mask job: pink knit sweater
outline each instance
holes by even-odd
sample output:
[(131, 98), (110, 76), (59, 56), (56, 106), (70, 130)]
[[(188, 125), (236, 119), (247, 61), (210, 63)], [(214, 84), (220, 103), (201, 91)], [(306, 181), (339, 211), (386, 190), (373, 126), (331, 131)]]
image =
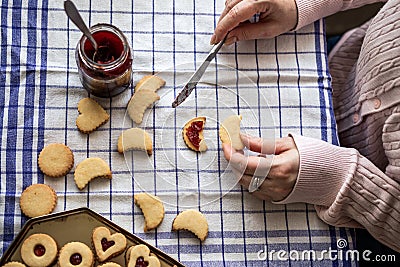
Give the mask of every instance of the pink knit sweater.
[[(328, 224), (349, 227), (365, 227), (377, 240), (400, 252), (400, 0), (389, 0), (375, 17), (364, 25), (346, 34), (342, 39), (339, 45), (331, 54), (329, 60), (330, 71), (332, 76), (333, 100), (341, 147), (334, 146), (325, 142), (300, 136), (293, 136), (300, 154), (300, 170), (296, 184), (292, 192), (283, 200), (277, 203), (307, 202), (315, 205), (319, 217)], [(352, 8), (378, 1), (362, 0), (349, 1), (341, 0), (297, 0), (299, 16), (297, 29), (318, 19), (341, 10)]]

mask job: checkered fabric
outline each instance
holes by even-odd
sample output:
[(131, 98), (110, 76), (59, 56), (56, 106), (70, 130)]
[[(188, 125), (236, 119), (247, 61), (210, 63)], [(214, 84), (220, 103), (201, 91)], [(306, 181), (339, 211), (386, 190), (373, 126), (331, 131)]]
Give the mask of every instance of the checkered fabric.
[[(123, 93), (110, 99), (99, 98), (89, 95), (81, 86), (75, 59), (75, 49), (81, 33), (65, 14), (62, 0), (53, 1), (1, 0), (1, 29), (0, 132), (1, 146), (0, 169), (0, 253), (4, 253), (27, 219), (20, 211), (19, 200), (22, 191), (33, 183), (45, 183), (54, 188), (59, 198), (55, 212), (86, 206), (157, 247), (188, 266), (352, 266), (356, 263), (340, 258), (329, 259), (323, 250), (338, 249), (338, 241), (345, 241), (348, 245), (341, 250), (353, 249), (352, 230), (328, 226), (318, 218), (313, 206), (305, 204), (277, 205), (256, 199), (237, 183), (223, 155), (217, 132), (223, 119), (232, 114), (242, 114), (242, 130), (251, 134), (271, 138), (296, 133), (338, 144), (331, 102), (331, 86), (326, 57), (323, 22), (319, 21), (300, 30), (269, 40), (246, 41), (222, 48), (196, 89), (182, 105), (173, 110), (171, 103), (185, 82), (206, 56), (210, 48), (209, 41), (224, 5), (224, 0), (188, 0), (172, 1), (158, 0), (112, 1), (92, 0), (74, 1), (87, 24), (110, 23), (122, 30), (127, 37), (133, 50), (133, 85)], [(37, 158), (43, 146), (55, 142), (65, 143), (74, 151), (75, 165), (87, 157), (100, 157), (108, 163), (113, 173), (113, 180), (95, 179), (81, 192), (73, 181), (73, 170), (63, 178), (48, 178), (38, 169)], [(134, 85), (142, 76), (155, 73), (166, 80), (166, 86), (158, 91), (161, 98), (152, 108), (146, 110), (143, 124), (135, 125), (126, 115), (126, 105), (133, 92)], [(91, 134), (80, 134), (75, 124), (78, 100), (89, 96), (96, 100), (110, 115), (110, 121)], [(158, 195), (165, 203), (165, 219), (156, 230), (143, 233), (144, 220), (141, 210), (134, 204), (133, 194), (144, 191)], [(209, 221), (209, 236), (202, 243), (189, 232), (171, 232), (171, 224), (177, 213), (189, 208), (200, 210)], [(139, 151), (119, 154), (116, 149), (118, 137), (122, 130), (135, 126), (145, 129), (152, 137), (154, 152), (150, 157)], [(203, 153), (196, 153), (187, 149), (182, 139), (182, 128), (185, 122), (196, 116), (205, 116), (207, 120), (204, 132), (209, 149)], [(315, 250), (320, 259), (299, 261), (288, 256), (307, 250)], [(276, 254), (272, 257), (261, 258), (267, 251), (286, 251), (286, 260), (278, 259)]]

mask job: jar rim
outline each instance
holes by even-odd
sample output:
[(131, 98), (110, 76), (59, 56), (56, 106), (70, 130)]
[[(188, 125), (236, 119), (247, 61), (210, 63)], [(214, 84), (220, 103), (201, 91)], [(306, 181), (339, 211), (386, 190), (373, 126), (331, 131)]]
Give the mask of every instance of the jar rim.
[(127, 39), (121, 30), (115, 26), (110, 24), (104, 23), (100, 23), (94, 25), (89, 28), (89, 31), (93, 34), (102, 31), (106, 31), (116, 35), (121, 42), (123, 46), (123, 50), (120, 56), (116, 59), (110, 62), (106, 63), (99, 63), (95, 61), (86, 54), (84, 50), (84, 46), (87, 41), (89, 41), (87, 37), (83, 34), (78, 44), (79, 48), (78, 50), (81, 55), (91, 66), (96, 68), (100, 67), (105, 69), (112, 68), (116, 65), (123, 62), (128, 55), (129, 45)]

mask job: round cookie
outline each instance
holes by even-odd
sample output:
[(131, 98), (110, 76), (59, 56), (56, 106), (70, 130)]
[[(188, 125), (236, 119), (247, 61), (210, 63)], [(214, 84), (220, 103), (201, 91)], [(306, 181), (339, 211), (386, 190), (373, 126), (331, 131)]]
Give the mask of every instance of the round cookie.
[(35, 217), (45, 215), (51, 213), (54, 209), (57, 203), (57, 196), (54, 190), (49, 186), (45, 184), (33, 184), (25, 189), (22, 193), (20, 199), (20, 206), (21, 210), (26, 216), (31, 217)]
[(113, 262), (108, 262), (101, 265), (98, 265), (98, 267), (120, 267), (122, 266), (118, 264)]
[(74, 162), (74, 157), (72, 152), (70, 148), (63, 144), (59, 143), (55, 143), (47, 145), (43, 148), (39, 155), (38, 162), (39, 167), (42, 172), (48, 176), (53, 177), (59, 177), (64, 176), (69, 173), (73, 166)]
[(94, 262), (94, 255), (92, 251), (86, 244), (79, 242), (71, 242), (64, 245), (61, 249), (59, 254), (58, 263), (58, 267), (89, 267), (93, 266)]
[(49, 266), (55, 261), (58, 252), (57, 245), (56, 241), (50, 236), (46, 234), (39, 233), (37, 234), (33, 234), (26, 239), (24, 241), (21, 247), (21, 257), (24, 263), (29, 266), (34, 267), (38, 267)]
[(22, 263), (14, 261), (10, 262), (9, 262), (4, 265), (1, 266), (3, 267), (25, 267), (27, 266)]

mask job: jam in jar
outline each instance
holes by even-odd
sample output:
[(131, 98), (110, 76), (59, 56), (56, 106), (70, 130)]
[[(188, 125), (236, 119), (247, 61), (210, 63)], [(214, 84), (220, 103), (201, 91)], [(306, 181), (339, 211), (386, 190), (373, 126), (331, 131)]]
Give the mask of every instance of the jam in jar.
[(90, 93), (99, 97), (112, 97), (122, 92), (130, 86), (132, 78), (132, 52), (127, 40), (123, 33), (113, 25), (107, 24), (97, 24), (90, 28), (90, 30), (98, 46), (97, 52), (90, 41), (83, 35), (77, 46), (75, 55), (80, 79), (85, 89)]

